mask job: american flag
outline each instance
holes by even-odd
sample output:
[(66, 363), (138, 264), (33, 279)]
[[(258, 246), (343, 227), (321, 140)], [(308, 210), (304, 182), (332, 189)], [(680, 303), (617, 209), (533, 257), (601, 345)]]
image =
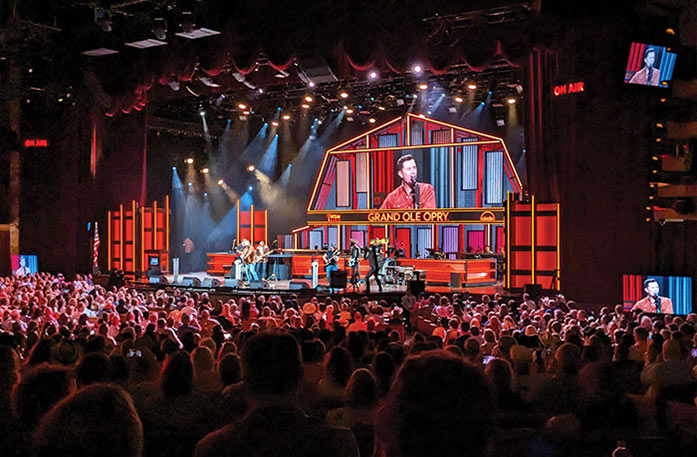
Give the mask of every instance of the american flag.
[(98, 229), (98, 222), (95, 222), (95, 226), (93, 246), (93, 266), (98, 269), (99, 251), (100, 241)]

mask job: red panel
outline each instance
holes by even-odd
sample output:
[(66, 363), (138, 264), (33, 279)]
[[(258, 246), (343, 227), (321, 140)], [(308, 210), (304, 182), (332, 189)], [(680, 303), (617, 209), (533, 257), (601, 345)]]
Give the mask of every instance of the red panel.
[(536, 251), (536, 271), (546, 270), (549, 271), (557, 269), (556, 264), (556, 252)]
[(240, 214), (240, 225), (244, 225), (249, 226), (251, 223), (251, 215), (250, 211), (241, 211)]
[(513, 225), (512, 236), (513, 234), (512, 244), (515, 246), (531, 246), (532, 237), (531, 230), (531, 216), (513, 216), (512, 221)]
[(263, 227), (256, 227), (255, 225), (254, 234), (254, 238), (255, 244), (262, 240), (266, 242), (265, 237), (265, 231)]
[(242, 227), (241, 225), (240, 230), (239, 239), (251, 239), (251, 232), (250, 227)]
[(521, 275), (517, 276), (513, 275), (511, 278), (513, 288), (522, 288), (527, 284), (533, 283), (532, 282), (531, 276), (527, 275)]
[(556, 215), (554, 216), (544, 216), (536, 217), (536, 244), (539, 246), (557, 246), (557, 232)]
[(371, 239), (378, 238), (385, 238), (386, 236), (385, 227), (383, 226), (371, 226), (372, 228), (372, 232)]
[(512, 266), (512, 270), (531, 270), (531, 261), (532, 259), (531, 252), (513, 252), (511, 262)]
[(395, 233), (395, 243), (396, 247), (404, 249), (405, 253), (405, 257), (410, 258), (411, 256), (411, 243), (410, 239), (411, 231), (409, 228), (396, 228)]

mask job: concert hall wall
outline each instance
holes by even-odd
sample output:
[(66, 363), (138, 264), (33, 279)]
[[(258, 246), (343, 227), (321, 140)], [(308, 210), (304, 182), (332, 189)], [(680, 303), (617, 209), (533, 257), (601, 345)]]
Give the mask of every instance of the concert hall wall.
[[(575, 26), (567, 28), (555, 48), (538, 48), (529, 63), (527, 90), (526, 128), (528, 177), (531, 191), (539, 201), (560, 201), (562, 213), (562, 283), (567, 296), (581, 302), (600, 305), (619, 304), (622, 298), (622, 275), (628, 273), (692, 276), (697, 269), (697, 224), (693, 222), (660, 224), (646, 221), (644, 208), (648, 198), (649, 153), (652, 142), (651, 127), (656, 120), (656, 108), (661, 96), (670, 96), (669, 90), (661, 94), (642, 88), (627, 87), (622, 81), (630, 43), (642, 33), (630, 17), (624, 25), (616, 16), (604, 18), (596, 14), (576, 18)], [(553, 86), (583, 80), (585, 88), (584, 93), (554, 97)]]

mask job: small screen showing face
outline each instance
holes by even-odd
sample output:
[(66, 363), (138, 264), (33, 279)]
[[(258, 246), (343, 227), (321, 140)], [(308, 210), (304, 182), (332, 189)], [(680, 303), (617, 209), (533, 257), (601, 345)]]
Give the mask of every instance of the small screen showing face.
[(654, 45), (634, 42), (631, 46), (627, 65), (624, 78), (624, 83), (631, 84), (666, 88), (672, 79), (673, 71), (677, 55), (665, 47)]

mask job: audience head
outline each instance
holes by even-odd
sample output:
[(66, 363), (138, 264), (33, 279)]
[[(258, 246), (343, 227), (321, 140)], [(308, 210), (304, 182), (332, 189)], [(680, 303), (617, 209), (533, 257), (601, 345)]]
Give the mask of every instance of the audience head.
[(346, 388), (345, 401), (347, 407), (359, 409), (371, 409), (376, 406), (378, 398), (376, 381), (374, 375), (368, 370), (363, 368), (354, 371), (349, 380)]
[(494, 429), (493, 397), (491, 387), (479, 370), (453, 355), (441, 350), (424, 353), (408, 358), (397, 374), (384, 406), (378, 414), (376, 429), (378, 437), (385, 447), (387, 457), (472, 456), (483, 455), (488, 440)]
[(289, 334), (266, 333), (254, 336), (247, 341), (244, 347), (242, 356), (243, 376), (245, 387), (252, 400), (286, 398), (294, 397), (302, 376), (302, 370), (299, 347), (297, 341)]
[(180, 351), (172, 354), (167, 358), (162, 368), (160, 379), (160, 388), (165, 397), (172, 397), (186, 395), (190, 394), (193, 388), (193, 368), (189, 356), (186, 352)]
[(39, 457), (87, 456), (114, 457), (140, 457), (142, 453), (143, 433), (141, 422), (128, 394), (118, 386), (106, 384), (93, 384), (78, 391), (56, 404), (40, 421), (35, 431), (32, 443), (33, 455)]
[(241, 362), (239, 356), (232, 353), (228, 353), (219, 362), (218, 370), (223, 386), (235, 384), (241, 381)]
[(76, 385), (73, 372), (66, 368), (43, 364), (26, 373), (14, 387), (12, 395), (12, 404), (15, 415), (23, 426), (32, 428), (43, 414), (55, 404), (75, 390)]

